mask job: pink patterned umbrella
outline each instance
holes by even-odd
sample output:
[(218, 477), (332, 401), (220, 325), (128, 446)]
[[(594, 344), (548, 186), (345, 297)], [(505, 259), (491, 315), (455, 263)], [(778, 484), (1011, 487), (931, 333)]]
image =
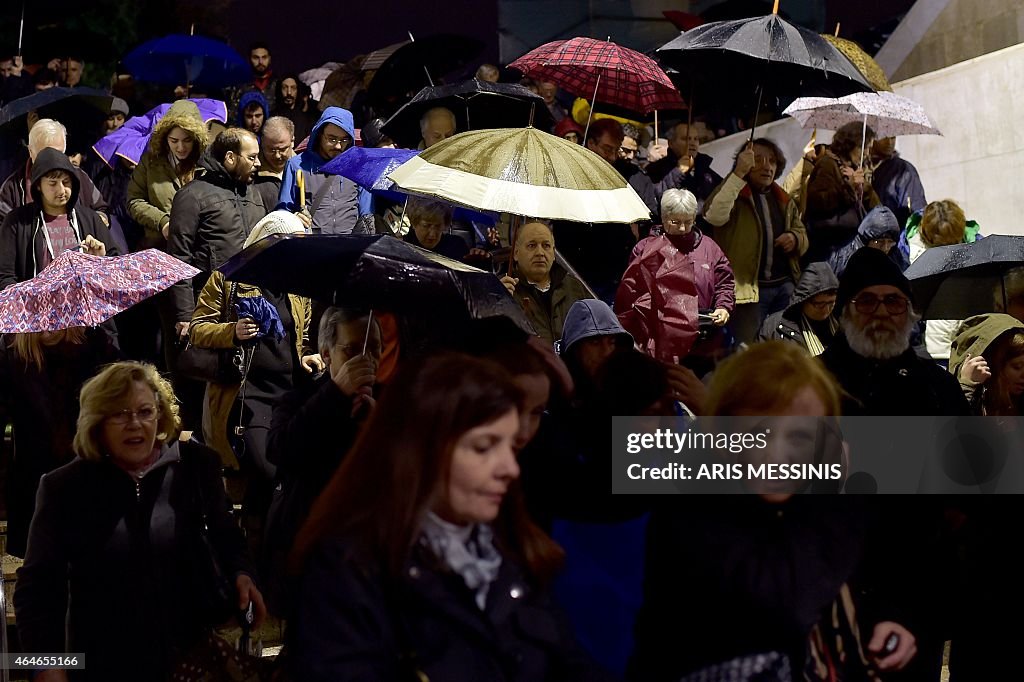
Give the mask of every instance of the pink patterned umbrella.
[(199, 274), (198, 270), (156, 249), (149, 249), (136, 253), (114, 257), (91, 256), (74, 251), (65, 251), (34, 278), (11, 286), (0, 292), (0, 332), (15, 333), (54, 331), (74, 327), (95, 326), (179, 281)]

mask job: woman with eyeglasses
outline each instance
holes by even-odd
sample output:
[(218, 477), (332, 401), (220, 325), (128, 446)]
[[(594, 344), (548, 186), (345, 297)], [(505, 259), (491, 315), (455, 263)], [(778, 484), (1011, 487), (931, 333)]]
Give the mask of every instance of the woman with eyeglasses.
[(757, 341), (784, 340), (800, 344), (813, 356), (821, 355), (839, 332), (839, 322), (833, 314), (839, 285), (838, 279), (827, 263), (815, 262), (805, 268), (795, 290), (789, 306), (783, 311), (770, 315), (762, 326)]
[(12, 426), (14, 453), (7, 475), (7, 526), (6, 552), (24, 558), (30, 520), (35, 509), (36, 493), (40, 477), (73, 459), (72, 445), (79, 411), (78, 394), (82, 385), (103, 366), (122, 357), (109, 335), (100, 328), (77, 327), (63, 330), (5, 335), (0, 345), (0, 412), (7, 415)]
[(662, 361), (673, 363), (681, 361), (701, 376), (714, 367), (714, 355), (724, 346), (723, 327), (728, 321), (734, 306), (735, 292), (733, 273), (728, 259), (716, 243), (696, 226), (698, 207), (697, 198), (688, 190), (671, 189), (662, 194), (661, 211), (664, 234), (650, 235), (635, 246), (617, 293), (614, 308), (624, 328), (632, 334), (638, 345), (644, 352)]
[[(19, 573), (14, 598), (19, 637), (26, 652), (84, 653), (84, 671), (45, 670), (33, 679), (46, 682), (73, 680), (168, 680), (178, 660), (204, 639), (210, 625), (229, 620), (238, 610), (252, 604), (257, 625), (265, 615), (262, 596), (252, 580), (254, 574), (239, 530), (228, 513), (216, 454), (195, 442), (179, 442), (180, 423), (176, 399), (168, 382), (149, 364), (122, 362), (110, 365), (83, 385), (74, 450), (78, 458), (43, 477), (24, 564)], [(215, 585), (214, 560), (228, 583), (222, 603)]]

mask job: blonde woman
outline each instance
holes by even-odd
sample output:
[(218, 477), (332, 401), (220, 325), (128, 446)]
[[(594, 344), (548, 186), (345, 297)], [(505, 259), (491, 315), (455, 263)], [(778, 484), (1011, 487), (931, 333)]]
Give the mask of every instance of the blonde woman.
[[(14, 595), (19, 636), (27, 651), (84, 652), (88, 664), (78, 680), (168, 680), (176, 662), (209, 632), (206, 626), (230, 618), (236, 610), (252, 604), (257, 622), (265, 616), (262, 597), (250, 576), (254, 575), (240, 532), (228, 514), (216, 455), (198, 443), (179, 442), (180, 420), (173, 390), (152, 365), (124, 361), (109, 366), (83, 386), (74, 449), (77, 459), (42, 478), (37, 511), (31, 526), (29, 546)], [(224, 604), (215, 599), (213, 559), (231, 584)], [(49, 670), (33, 678), (50, 682), (68, 679), (64, 671)]]
[(7, 504), (8, 522), (7, 551), (15, 556), (24, 557), (30, 521), (35, 507), (36, 493), (40, 477), (73, 459), (72, 444), (79, 412), (78, 395), (81, 386), (104, 365), (121, 358), (109, 336), (101, 330), (78, 327), (59, 331), (7, 335), (0, 345), (0, 399), (4, 406), (0, 411), (9, 414), (13, 425), (14, 455), (8, 475)]

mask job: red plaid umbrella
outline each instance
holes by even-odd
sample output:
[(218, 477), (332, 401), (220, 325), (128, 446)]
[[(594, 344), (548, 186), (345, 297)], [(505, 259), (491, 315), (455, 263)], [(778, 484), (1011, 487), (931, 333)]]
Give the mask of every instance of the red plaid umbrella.
[(0, 293), (0, 332), (15, 333), (54, 331), (74, 327), (95, 326), (179, 281), (199, 274), (198, 270), (156, 249), (147, 250), (118, 257), (92, 256), (69, 250), (60, 255), (34, 278), (10, 286)]
[(640, 53), (611, 42), (579, 37), (568, 40), (551, 42), (534, 49), (513, 62), (510, 66), (537, 80), (553, 82), (571, 94), (646, 114), (659, 109), (679, 109), (685, 107), (682, 98), (669, 78), (654, 60)]

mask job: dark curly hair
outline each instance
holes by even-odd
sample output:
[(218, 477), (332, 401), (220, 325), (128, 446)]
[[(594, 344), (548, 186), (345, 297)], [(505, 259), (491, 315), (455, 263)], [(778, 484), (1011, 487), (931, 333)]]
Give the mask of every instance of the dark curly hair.
[[(864, 132), (864, 124), (857, 122), (851, 122), (838, 129), (835, 133), (829, 147), (833, 154), (843, 159), (851, 159), (851, 151), (861, 148)], [(866, 134), (865, 148), (869, 148), (876, 135), (871, 127), (867, 127)]]
[[(773, 179), (776, 180), (783, 174), (787, 166), (787, 160), (781, 148), (773, 141), (767, 138), (756, 138), (751, 143), (756, 146), (762, 146), (770, 148), (775, 156), (776, 164), (775, 174)], [(750, 143), (744, 142), (740, 148), (735, 152), (733, 169), (735, 169), (737, 159), (740, 154), (745, 151)]]

